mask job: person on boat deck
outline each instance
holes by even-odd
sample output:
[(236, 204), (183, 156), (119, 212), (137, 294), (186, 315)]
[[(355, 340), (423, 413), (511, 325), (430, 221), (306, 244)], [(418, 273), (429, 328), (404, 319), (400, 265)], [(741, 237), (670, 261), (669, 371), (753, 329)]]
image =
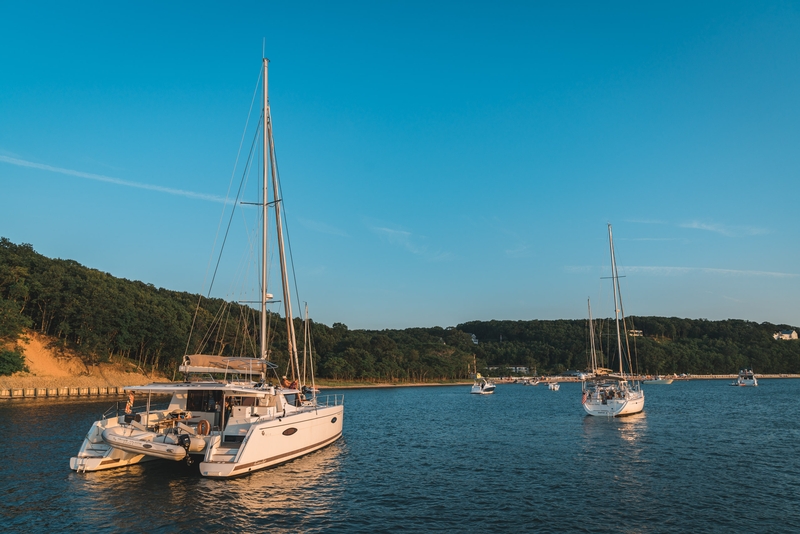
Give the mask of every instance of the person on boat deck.
[(288, 380), (286, 375), (284, 375), (281, 380), (281, 385), (283, 388), (287, 388), (291, 387), (291, 382)]

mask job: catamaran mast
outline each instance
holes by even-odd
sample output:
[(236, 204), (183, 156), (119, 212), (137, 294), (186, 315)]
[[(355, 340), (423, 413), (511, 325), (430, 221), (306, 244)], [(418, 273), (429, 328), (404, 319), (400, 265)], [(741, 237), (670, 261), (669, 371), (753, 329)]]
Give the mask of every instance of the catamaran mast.
[(261, 264), (260, 327), (260, 354), (262, 359), (267, 359), (267, 313), (266, 308), (267, 298), (267, 246), (268, 224), (268, 167), (269, 143), (267, 135), (268, 109), (268, 59), (263, 57), (263, 121), (263, 152), (264, 156), (262, 182), (262, 237)]
[[(263, 58), (264, 76), (264, 123), (265, 153), (270, 161), (275, 209), (277, 237), (279, 252), (284, 307), (287, 330), (288, 349), (291, 365), (292, 378), (299, 380), (299, 361), (293, 317), (283, 234), (281, 212), (281, 202), (276, 160), (267, 87), (268, 73), (267, 75), (269, 59)], [(262, 313), (262, 339), (265, 339), (265, 313)], [(265, 164), (264, 184), (264, 191), (266, 196), (267, 184), (266, 164)], [(264, 230), (266, 230), (266, 214), (264, 214)], [(267, 287), (264, 282), (263, 287)]]

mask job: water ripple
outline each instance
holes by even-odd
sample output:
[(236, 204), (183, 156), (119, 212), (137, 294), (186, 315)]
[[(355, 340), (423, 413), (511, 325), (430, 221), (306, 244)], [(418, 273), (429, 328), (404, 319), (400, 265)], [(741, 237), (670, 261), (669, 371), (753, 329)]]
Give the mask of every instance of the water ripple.
[(495, 396), (470, 396), (467, 387), (433, 387), (348, 391), (343, 439), (325, 449), (279, 467), (231, 480), (206, 479), (181, 463), (157, 462), (116, 470), (86, 474), (72, 473), (67, 465), (93, 420), (107, 407), (108, 401), (49, 403), (45, 401), (0, 403), (0, 445), (7, 455), (0, 481), (0, 519), (8, 532), (81, 531), (110, 532), (240, 531), (299, 532), (478, 532), (510, 529), (543, 532), (629, 533), (728, 532), (795, 532), (800, 530), (800, 516), (795, 497), (800, 491), (800, 465), (796, 444), (800, 435), (800, 380), (763, 380), (759, 388), (733, 388), (720, 381), (692, 381), (648, 388), (645, 413), (617, 420), (583, 416), (578, 384), (564, 384), (558, 393), (539, 387), (500, 385)]

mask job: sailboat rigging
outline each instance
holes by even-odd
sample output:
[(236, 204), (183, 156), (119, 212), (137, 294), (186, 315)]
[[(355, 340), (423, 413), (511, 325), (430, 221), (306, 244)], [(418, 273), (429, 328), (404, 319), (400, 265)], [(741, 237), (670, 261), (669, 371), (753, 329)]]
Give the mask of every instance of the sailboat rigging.
[[(70, 460), (70, 468), (82, 472), (121, 467), (155, 459), (192, 462), (199, 459), (200, 475), (219, 478), (238, 476), (289, 461), (329, 445), (341, 437), (343, 420), (343, 395), (316, 396), (310, 352), (311, 388), (304, 390), (305, 375), (301, 371), (292, 310), (281, 210), (282, 198), (279, 185), (268, 93), (268, 60), (263, 58), (263, 103), (261, 119), (264, 161), (261, 180), (259, 328), (260, 340), (257, 357), (243, 355), (245, 342), (237, 350), (238, 354), (229, 354), (233, 349), (222, 342), (216, 354), (187, 354), (180, 368), (186, 377), (183, 383), (156, 383), (125, 388), (131, 397), (124, 414), (113, 408), (92, 425), (77, 455)], [(293, 383), (273, 385), (268, 375), (279, 367), (270, 360), (267, 305), (274, 297), (267, 291), (268, 207), (274, 208), (287, 340), (288, 372), (292, 375)], [(166, 407), (157, 408), (150, 402), (155, 395), (170, 395), (171, 399)], [(146, 396), (146, 402), (135, 406), (136, 393)], [(221, 320), (227, 312), (222, 308), (215, 319)], [(306, 348), (311, 341), (306, 336)]]
[[(627, 332), (624, 322), (624, 315), (611, 224), (608, 224), (608, 232), (612, 274), (611, 278), (612, 282), (615, 314), (616, 348), (619, 370), (617, 374), (600, 374), (602, 368), (598, 367), (596, 351), (594, 344), (594, 330), (591, 313), (591, 308), (589, 304), (590, 332), (590, 354), (591, 370), (590, 377), (582, 382), (582, 404), (587, 414), (595, 416), (618, 416), (629, 415), (641, 412), (644, 407), (644, 393), (639, 383), (633, 376), (632, 364)], [(623, 330), (625, 345), (623, 350)]]

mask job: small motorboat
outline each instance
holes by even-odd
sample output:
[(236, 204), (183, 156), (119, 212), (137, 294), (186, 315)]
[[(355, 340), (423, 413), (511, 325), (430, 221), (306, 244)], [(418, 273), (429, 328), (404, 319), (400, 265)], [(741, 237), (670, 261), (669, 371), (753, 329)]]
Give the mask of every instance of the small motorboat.
[(666, 377), (662, 377), (658, 375), (654, 376), (656, 377), (648, 378), (642, 381), (643, 384), (656, 385), (665, 385), (672, 384), (673, 378)]
[(497, 385), (493, 382), (483, 377), (477, 373), (475, 381), (471, 389), (471, 394), (479, 394), (483, 395), (494, 394)]
[(730, 385), (737, 386), (758, 386), (758, 382), (751, 368), (745, 368), (739, 370), (739, 375), (736, 381)]
[(557, 382), (552, 382), (548, 383), (548, 388), (549, 390), (558, 391), (560, 388), (560, 384)]

